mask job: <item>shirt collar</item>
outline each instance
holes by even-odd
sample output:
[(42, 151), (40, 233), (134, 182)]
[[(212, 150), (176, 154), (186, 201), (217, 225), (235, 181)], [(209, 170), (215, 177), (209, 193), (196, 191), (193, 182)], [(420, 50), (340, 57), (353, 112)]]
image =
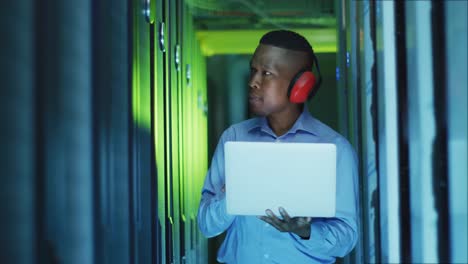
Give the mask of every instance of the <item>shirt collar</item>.
[[(311, 116), (306, 105), (304, 105), (303, 111), (290, 130), (286, 134), (292, 133), (296, 133), (300, 130), (310, 133), (316, 136), (319, 136), (319, 130), (316, 124), (317, 120)], [(271, 134), (274, 135), (274, 134), (268, 124), (266, 117), (260, 117), (255, 119), (255, 122), (252, 122), (250, 126), (247, 128), (249, 132), (253, 130), (258, 129)]]

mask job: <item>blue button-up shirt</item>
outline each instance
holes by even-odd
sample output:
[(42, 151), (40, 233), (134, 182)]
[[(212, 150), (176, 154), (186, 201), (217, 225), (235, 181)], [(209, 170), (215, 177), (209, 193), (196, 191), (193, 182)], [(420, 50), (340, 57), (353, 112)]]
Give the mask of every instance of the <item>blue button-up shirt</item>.
[[(218, 262), (247, 264), (252, 263), (331, 263), (335, 262), (335, 257), (341, 257), (349, 253), (356, 243), (358, 236), (357, 226), (358, 182), (357, 157), (350, 143), (342, 136), (321, 122), (311, 116), (305, 106), (303, 111), (291, 129), (283, 135), (278, 138), (268, 125), (266, 118), (262, 117), (250, 119), (234, 125), (225, 130), (221, 137), (214, 154), (202, 191), (202, 196), (198, 213), (198, 222), (201, 232), (208, 237), (216, 236), (227, 230), (226, 238), (218, 252)], [(336, 218), (312, 218), (310, 239), (303, 239), (293, 233), (281, 232), (270, 225), (254, 216), (234, 216), (226, 213), (226, 206), (225, 195), (222, 189), (225, 183), (224, 144), (228, 141), (284, 142), (334, 143), (337, 147)]]

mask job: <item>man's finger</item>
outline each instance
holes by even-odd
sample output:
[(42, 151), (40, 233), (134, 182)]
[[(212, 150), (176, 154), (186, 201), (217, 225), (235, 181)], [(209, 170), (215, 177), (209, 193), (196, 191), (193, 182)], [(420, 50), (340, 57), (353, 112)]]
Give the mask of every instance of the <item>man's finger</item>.
[(278, 224), (280, 224), (284, 221), (282, 220), (277, 216), (276, 216), (274, 212), (269, 209), (265, 211), (267, 212), (266, 213), (268, 217), (269, 217)]
[(277, 217), (270, 209), (266, 210), (267, 217), (270, 224), (272, 225), (277, 229), (282, 232), (287, 231), (287, 230), (285, 226), (285, 222)]
[(280, 225), (282, 223), (281, 219), (280, 219), (270, 210), (266, 210), (266, 213), (268, 217), (278, 225)]
[(284, 208), (283, 207), (279, 207), (279, 211), (285, 222), (290, 222), (291, 218)]

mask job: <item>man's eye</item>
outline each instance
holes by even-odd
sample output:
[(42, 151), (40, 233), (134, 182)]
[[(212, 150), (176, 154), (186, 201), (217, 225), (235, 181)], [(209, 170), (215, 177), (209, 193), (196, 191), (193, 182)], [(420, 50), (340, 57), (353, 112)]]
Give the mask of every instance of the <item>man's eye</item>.
[(267, 76), (271, 75), (272, 73), (268, 71), (264, 71), (263, 74)]

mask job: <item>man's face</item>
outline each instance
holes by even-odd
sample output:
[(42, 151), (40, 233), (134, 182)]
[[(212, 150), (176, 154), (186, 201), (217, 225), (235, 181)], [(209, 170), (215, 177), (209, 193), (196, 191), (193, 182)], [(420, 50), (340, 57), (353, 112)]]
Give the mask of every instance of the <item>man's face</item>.
[(276, 113), (280, 113), (291, 107), (296, 107), (293, 103), (289, 102), (287, 92), (289, 84), (295, 73), (299, 71), (306, 62), (304, 53), (289, 50), (273, 46), (260, 44), (256, 50), (251, 61), (249, 85), (249, 105), (252, 112), (256, 115), (265, 116), (269, 116)]

